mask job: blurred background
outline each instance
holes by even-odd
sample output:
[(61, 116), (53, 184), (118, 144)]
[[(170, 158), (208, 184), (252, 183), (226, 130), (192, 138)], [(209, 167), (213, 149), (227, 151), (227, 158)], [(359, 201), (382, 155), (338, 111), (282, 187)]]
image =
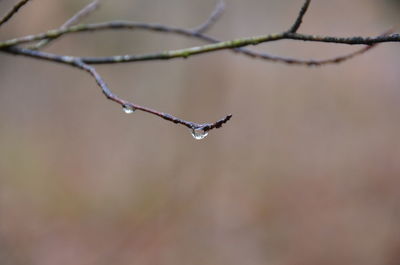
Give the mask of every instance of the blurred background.
[[(314, 68), (291, 66), (251, 59), (242, 55), (224, 51), (178, 60), (96, 66), (115, 93), (128, 100), (196, 122), (212, 122), (231, 112), (233, 119), (221, 129), (213, 130), (205, 140), (197, 141), (192, 138), (189, 130), (144, 113), (125, 114), (119, 106), (106, 99), (89, 75), (68, 66), (0, 53), (0, 264), (5, 265), (119, 265), (170, 264), (289, 265), (312, 264), (393, 265), (400, 263), (400, 120), (400, 61), (399, 44), (385, 43), (363, 55), (341, 64)], [(312, 1), (300, 32), (340, 36), (375, 36), (392, 27), (399, 33), (399, 1), (352, 0)], [(53, 43), (45, 51), (76, 56), (99, 56), (146, 53), (195, 46), (203, 43), (177, 36), (139, 31), (106, 32), (69, 35)], [(283, 31), (292, 24), (303, 0), (226, 0), (226, 12), (208, 34), (223, 40)], [(214, 8), (215, 0), (104, 0), (100, 9), (87, 18), (86, 23), (120, 19), (159, 23), (186, 28), (194, 27), (203, 22)], [(58, 27), (90, 1), (66, 0), (36, 0), (31, 2), (0, 30), (1, 40), (43, 31)], [(342, 45), (280, 41), (251, 48), (277, 55), (321, 59), (348, 53), (360, 48)], [(15, 4), (15, 0), (0, 0), (1, 14)]]

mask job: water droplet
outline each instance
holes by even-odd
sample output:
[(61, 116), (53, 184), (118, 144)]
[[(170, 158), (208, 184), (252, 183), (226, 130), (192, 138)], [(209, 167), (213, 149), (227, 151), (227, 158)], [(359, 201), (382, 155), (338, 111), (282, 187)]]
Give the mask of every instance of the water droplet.
[(203, 130), (204, 129), (192, 129), (191, 133), (194, 139), (195, 138), (196, 140), (200, 140), (205, 138), (208, 134), (208, 132)]
[(136, 109), (130, 105), (123, 105), (123, 111), (128, 114), (129, 114), (133, 113)]

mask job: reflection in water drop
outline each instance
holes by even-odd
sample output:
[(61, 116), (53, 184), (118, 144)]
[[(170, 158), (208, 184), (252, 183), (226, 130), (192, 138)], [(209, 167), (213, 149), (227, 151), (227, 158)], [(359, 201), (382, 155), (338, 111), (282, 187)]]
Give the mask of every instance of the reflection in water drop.
[(123, 111), (128, 114), (129, 114), (133, 113), (136, 109), (133, 107), (129, 105), (123, 105)]
[(192, 129), (191, 133), (194, 139), (195, 138), (196, 140), (200, 140), (205, 138), (208, 134), (208, 132), (203, 130), (204, 129)]

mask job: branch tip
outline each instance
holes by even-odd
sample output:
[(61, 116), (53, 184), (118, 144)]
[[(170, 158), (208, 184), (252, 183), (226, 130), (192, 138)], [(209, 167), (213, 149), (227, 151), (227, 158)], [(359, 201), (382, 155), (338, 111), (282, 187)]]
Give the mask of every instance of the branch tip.
[[(97, 8), (99, 1), (95, 0), (78, 12), (58, 29), (35, 35), (31, 35), (0, 42), (0, 51), (11, 54), (28, 56), (33, 58), (66, 64), (88, 72), (94, 79), (106, 98), (115, 102), (125, 108), (130, 108), (124, 111), (128, 113), (138, 110), (157, 116), (174, 123), (183, 125), (192, 130), (200, 130), (207, 132), (213, 129), (220, 128), (232, 118), (231, 114), (213, 123), (200, 124), (180, 119), (167, 113), (162, 112), (132, 103), (120, 98), (112, 92), (101, 76), (92, 65), (143, 61), (152, 60), (164, 60), (183, 57), (225, 49), (231, 49), (236, 52), (242, 53), (253, 58), (259, 58), (276, 62), (282, 62), (290, 64), (313, 66), (318, 66), (328, 64), (340, 63), (363, 53), (383, 42), (400, 42), (400, 34), (392, 34), (392, 30), (375, 37), (349, 37), (345, 38), (326, 36), (309, 35), (296, 33), (309, 6), (311, 0), (305, 0), (295, 22), (289, 30), (281, 33), (246, 38), (222, 42), (203, 33), (211, 27), (218, 20), (222, 13), (225, 5), (223, 1), (219, 1), (208, 19), (202, 24), (196, 28), (191, 30), (156, 24), (139, 23), (128, 21), (115, 21), (93, 24), (81, 24), (77, 26), (70, 26)], [(105, 57), (78, 57), (58, 55), (35, 50), (35, 47), (28, 49), (17, 46), (21, 44), (38, 41), (45, 41), (45, 44), (39, 45), (37, 49), (42, 47), (50, 41), (69, 33), (96, 31), (107, 29), (140, 29), (177, 34), (202, 40), (213, 44), (151, 54), (131, 55), (121, 55)], [(349, 54), (325, 60), (303, 60), (281, 57), (253, 51), (243, 47), (253, 44), (257, 44), (285, 39), (306, 41), (366, 45), (361, 49)], [(30, 0), (22, 0), (14, 7), (15, 11), (6, 19), (2, 19), (0, 25), (9, 19), (22, 6)]]
[(231, 113), (223, 118), (213, 123), (203, 124), (194, 124), (196, 125), (192, 128), (195, 129), (201, 129), (205, 131), (206, 132), (211, 130), (215, 128), (221, 128), (223, 124), (227, 123), (230, 119), (231, 119), (232, 115)]

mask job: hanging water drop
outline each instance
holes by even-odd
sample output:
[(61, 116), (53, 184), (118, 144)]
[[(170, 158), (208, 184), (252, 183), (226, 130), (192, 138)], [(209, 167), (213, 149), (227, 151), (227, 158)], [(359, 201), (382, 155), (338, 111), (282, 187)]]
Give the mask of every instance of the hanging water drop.
[(136, 109), (130, 105), (123, 105), (123, 111), (128, 114), (129, 114), (133, 113)]
[(199, 140), (204, 139), (208, 134), (208, 132), (203, 130), (204, 129), (192, 129), (191, 133), (194, 139)]

